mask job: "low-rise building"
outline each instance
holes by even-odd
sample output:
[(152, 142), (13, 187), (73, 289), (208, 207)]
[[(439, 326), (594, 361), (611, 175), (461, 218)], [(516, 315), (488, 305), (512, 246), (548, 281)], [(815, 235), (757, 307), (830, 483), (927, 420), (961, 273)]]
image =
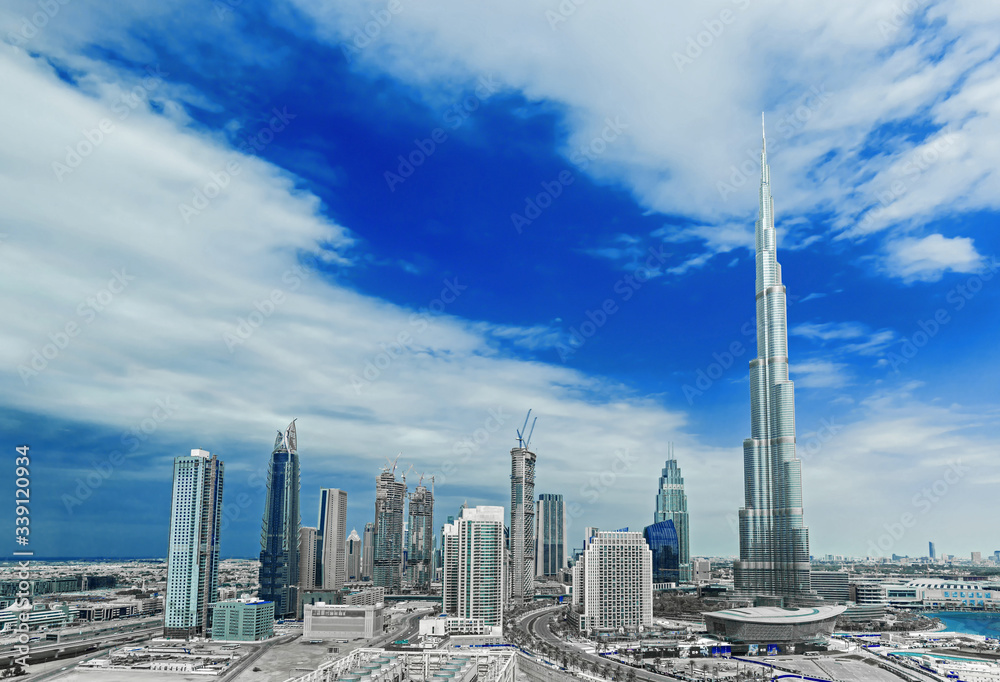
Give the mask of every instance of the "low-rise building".
[(825, 639), (832, 634), (837, 618), (846, 610), (846, 606), (826, 606), (806, 608), (786, 608), (768, 606), (703, 613), (708, 634), (724, 638), (728, 641), (752, 644), (778, 644), (784, 652), (792, 650), (795, 645)]
[(328, 604), (320, 603), (304, 605), (303, 641), (370, 639), (382, 633), (384, 628), (384, 604), (364, 605)]
[(212, 605), (212, 619), (211, 638), (216, 641), (236, 641), (241, 642), (262, 641), (274, 635), (274, 602), (247, 598), (217, 602)]

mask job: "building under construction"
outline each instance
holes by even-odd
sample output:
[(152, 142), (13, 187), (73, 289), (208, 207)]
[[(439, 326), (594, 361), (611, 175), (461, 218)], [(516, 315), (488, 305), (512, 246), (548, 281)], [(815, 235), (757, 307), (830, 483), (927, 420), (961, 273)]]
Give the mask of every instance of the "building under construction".
[(416, 592), (429, 592), (432, 575), (433, 541), (433, 506), (434, 502), (433, 485), (430, 491), (421, 480), (409, 497), (409, 543), (407, 557), (406, 578)]
[(534, 429), (534, 421), (530, 431), (525, 438), (525, 431), (531, 413), (530, 409), (524, 425), (518, 433), (518, 447), (511, 449), (512, 468), (511, 472), (510, 553), (511, 569), (510, 598), (516, 604), (528, 603), (532, 600), (534, 592), (535, 553), (535, 529), (534, 476), (536, 456), (529, 448), (531, 435)]
[(398, 594), (401, 590), (401, 576), (403, 564), (403, 524), (406, 489), (405, 481), (397, 481), (395, 476), (396, 462), (390, 466), (386, 466), (376, 478), (374, 544), (372, 581), (374, 586), (385, 588), (386, 593)]

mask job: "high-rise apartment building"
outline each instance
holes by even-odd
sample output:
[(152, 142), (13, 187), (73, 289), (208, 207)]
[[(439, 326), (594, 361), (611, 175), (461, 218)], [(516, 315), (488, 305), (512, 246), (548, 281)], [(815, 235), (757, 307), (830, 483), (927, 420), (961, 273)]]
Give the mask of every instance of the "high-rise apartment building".
[(408, 544), (407, 561), (407, 577), (413, 588), (419, 592), (429, 592), (432, 575), (433, 551), (433, 513), (434, 499), (433, 492), (420, 482), (409, 496)]
[(793, 603), (799, 598), (814, 597), (810, 587), (810, 561), (808, 531), (804, 524), (800, 461), (796, 456), (794, 386), (788, 375), (786, 288), (782, 283), (781, 268), (776, 259), (776, 235), (765, 139), (760, 157), (762, 173), (759, 194), (759, 217), (755, 225), (757, 357), (750, 362), (751, 436), (744, 441), (745, 505), (739, 512), (740, 558), (733, 564), (736, 589), (744, 594), (779, 596)]
[(325, 590), (340, 590), (346, 581), (346, 541), (347, 492), (343, 490), (323, 488), (320, 492), (320, 507), (318, 529), (322, 551), (321, 557), (322, 574), (321, 587)]
[(299, 572), (299, 530), (301, 523), (299, 500), (300, 488), (300, 477), (295, 420), (283, 432), (279, 430), (269, 462), (265, 508), (262, 524), (259, 577), (260, 585), (259, 595), (261, 600), (274, 602), (275, 618), (294, 617), (297, 611)]
[(573, 571), (573, 620), (577, 621), (580, 632), (589, 635), (601, 634), (637, 633), (652, 627), (652, 554), (642, 533), (626, 531), (603, 531), (590, 538)]
[(674, 455), (672, 442), (668, 446), (668, 457), (662, 470), (656, 500), (656, 510), (654, 516), (654, 524), (672, 520), (679, 544), (679, 578), (681, 582), (691, 582), (692, 576), (689, 536), (689, 519), (687, 501), (682, 474)]
[(446, 524), (443, 534), (444, 562), (442, 593), (444, 612), (464, 618), (481, 618), (487, 626), (502, 628), (505, 599), (504, 538), (504, 507), (480, 506), (473, 508), (465, 508), (454, 524)]
[(401, 589), (401, 572), (403, 561), (403, 530), (406, 483), (395, 480), (394, 471), (386, 467), (376, 480), (373, 568), (373, 585), (384, 588), (388, 594), (399, 593)]
[(321, 587), (321, 570), (320, 565), (321, 547), (318, 533), (315, 527), (300, 527), (299, 536), (300, 578), (299, 582), (300, 590), (312, 590)]
[(370, 522), (365, 525), (363, 533), (361, 579), (365, 581), (372, 581), (374, 561), (374, 545), (375, 547), (374, 532), (375, 524)]
[(567, 550), (566, 517), (563, 496), (559, 494), (539, 494), (536, 513), (537, 529), (536, 534), (535, 575), (553, 578), (558, 576), (560, 570), (566, 567), (568, 559)]
[(221, 523), (224, 464), (215, 456), (204, 450), (194, 449), (189, 456), (176, 457), (174, 461), (166, 592), (164, 607), (165, 613), (164, 634), (168, 637), (180, 637), (207, 636), (211, 631), (211, 605), (216, 601), (218, 592), (219, 539)]
[(534, 507), (534, 473), (536, 461), (536, 455), (525, 447), (512, 448), (510, 532), (511, 577), (510, 597), (514, 604), (523, 604), (531, 601), (534, 593), (535, 512)]
[(347, 561), (347, 581), (360, 581), (362, 578), (361, 570), (362, 562), (362, 544), (361, 539), (356, 530), (353, 528), (347, 539), (346, 557)]

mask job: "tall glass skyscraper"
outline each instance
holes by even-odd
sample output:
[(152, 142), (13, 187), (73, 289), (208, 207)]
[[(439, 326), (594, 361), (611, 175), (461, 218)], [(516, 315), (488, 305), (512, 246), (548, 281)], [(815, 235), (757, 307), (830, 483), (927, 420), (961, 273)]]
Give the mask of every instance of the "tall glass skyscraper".
[(539, 494), (536, 517), (537, 521), (537, 538), (536, 567), (535, 572), (537, 576), (556, 577), (567, 564), (566, 531), (566, 522), (563, 496), (559, 494)]
[(684, 488), (684, 480), (674, 455), (673, 444), (668, 443), (668, 457), (662, 470), (656, 500), (656, 510), (654, 516), (654, 524), (672, 520), (679, 544), (679, 581), (690, 582), (692, 578), (689, 537), (689, 520), (687, 498)]
[(759, 194), (759, 215), (755, 228), (756, 254), (756, 293), (757, 357), (750, 362), (751, 437), (744, 441), (745, 506), (739, 510), (740, 557), (734, 566), (736, 589), (747, 594), (781, 596), (794, 603), (795, 598), (810, 595), (810, 564), (808, 530), (804, 525), (801, 485), (801, 462), (796, 458), (795, 441), (794, 386), (788, 375), (786, 288), (782, 283), (781, 268), (776, 259), (776, 237), (765, 137), (761, 155), (761, 180)]
[(260, 563), (259, 574), (260, 588), (259, 595), (260, 599), (274, 602), (274, 617), (295, 616), (297, 608), (299, 573), (299, 531), (301, 523), (299, 502), (300, 486), (300, 476), (295, 423), (294, 419), (282, 434), (279, 430), (270, 458), (264, 516), (262, 522)]
[(429, 592), (432, 578), (433, 538), (433, 492), (420, 482), (409, 496), (408, 548), (407, 557), (407, 578), (417, 592)]
[(211, 630), (211, 604), (217, 600), (219, 553), (224, 465), (218, 458), (203, 450), (194, 449), (189, 456), (176, 457), (174, 461), (164, 629), (165, 637), (178, 637), (207, 636)]
[(387, 468), (376, 479), (375, 519), (374, 532), (373, 571), (372, 581), (374, 586), (385, 588), (386, 593), (395, 594), (401, 592), (401, 576), (404, 558), (403, 518), (406, 493), (406, 483), (395, 480), (394, 471)]

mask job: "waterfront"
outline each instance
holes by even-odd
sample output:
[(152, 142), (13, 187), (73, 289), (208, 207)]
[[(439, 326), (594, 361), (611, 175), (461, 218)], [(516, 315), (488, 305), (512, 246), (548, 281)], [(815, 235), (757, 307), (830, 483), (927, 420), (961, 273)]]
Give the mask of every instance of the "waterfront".
[(994, 612), (931, 612), (924, 615), (940, 619), (945, 626), (945, 631), (984, 636), (993, 639), (1000, 639), (1000, 613)]

